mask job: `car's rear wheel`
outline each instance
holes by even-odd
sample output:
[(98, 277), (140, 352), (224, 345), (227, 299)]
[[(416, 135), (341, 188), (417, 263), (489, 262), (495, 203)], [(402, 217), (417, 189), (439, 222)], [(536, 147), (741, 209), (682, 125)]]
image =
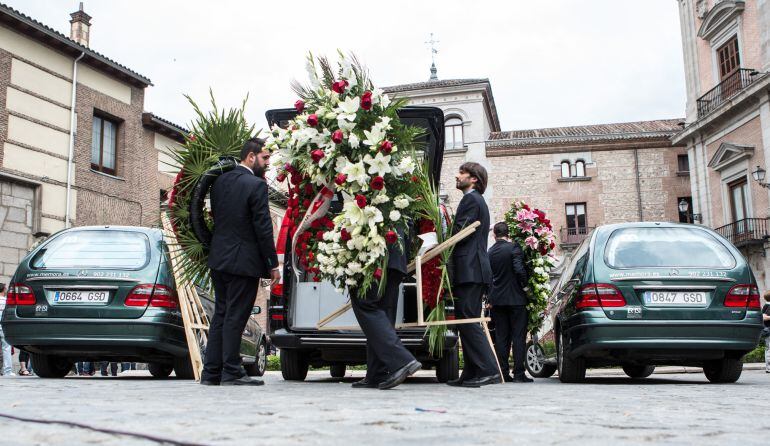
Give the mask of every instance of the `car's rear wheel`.
[(194, 379), (195, 377), (191, 360), (187, 355), (183, 357), (175, 357), (174, 362), (173, 368), (177, 378), (180, 379)]
[(42, 378), (62, 378), (70, 372), (74, 363), (64, 358), (51, 355), (32, 353), (31, 356), (33, 367), (36, 375)]
[(307, 376), (309, 365), (302, 351), (290, 349), (282, 349), (280, 352), (280, 358), (281, 370), (284, 380), (295, 381), (303, 381)]
[(148, 369), (151, 374), (154, 378), (166, 378), (170, 375), (173, 370), (173, 366), (168, 364), (158, 363), (148, 363)]
[(557, 367), (552, 364), (545, 363), (545, 355), (543, 349), (539, 344), (530, 342), (527, 346), (526, 355), (526, 369), (532, 377), (539, 378), (547, 378), (552, 376), (556, 371)]
[(436, 378), (441, 384), (451, 380), (456, 380), (459, 376), (459, 359), (458, 346), (456, 345), (453, 349), (444, 351), (443, 355), (436, 364)]
[(266, 346), (263, 340), (259, 345), (257, 350), (257, 354), (256, 361), (250, 364), (245, 364), (244, 367), (249, 377), (250, 376), (263, 376), (266, 370), (267, 362), (267, 355)]
[(649, 377), (655, 370), (655, 366), (651, 365), (632, 365), (628, 364), (622, 366), (623, 370), (628, 377), (640, 379)]
[(345, 376), (346, 370), (346, 365), (344, 364), (332, 364), (330, 367), (330, 373), (331, 377), (336, 378), (342, 378)]
[(578, 383), (584, 381), (586, 370), (585, 362), (583, 358), (569, 358), (570, 349), (569, 337), (564, 333), (560, 331), (560, 335), (558, 349), (558, 368), (560, 381), (564, 383)]
[(734, 383), (739, 379), (742, 373), (743, 364), (741, 360), (737, 358), (725, 358), (720, 360), (710, 361), (704, 364), (703, 370), (706, 377), (711, 383)]

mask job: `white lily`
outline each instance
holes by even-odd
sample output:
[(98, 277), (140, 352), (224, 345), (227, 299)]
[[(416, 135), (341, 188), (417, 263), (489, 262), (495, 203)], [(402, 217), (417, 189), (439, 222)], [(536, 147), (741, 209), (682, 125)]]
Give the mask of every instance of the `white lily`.
[(347, 183), (356, 183), (361, 186), (365, 185), (369, 182), (369, 178), (366, 172), (366, 168), (363, 162), (359, 162), (355, 163), (349, 163), (344, 167), (342, 171), (347, 177)]
[(358, 148), (360, 145), (360, 140), (356, 134), (351, 132), (348, 138), (348, 144), (349, 144), (351, 148)]
[(375, 196), (371, 201), (372, 205), (377, 205), (385, 203), (391, 200), (389, 198), (386, 193), (381, 193), (376, 195)]
[(375, 124), (370, 131), (364, 130), (365, 140), (363, 141), (365, 145), (371, 146), (375, 146), (383, 140), (385, 136), (385, 131), (381, 128)]
[(391, 156), (389, 155), (383, 155), (382, 152), (378, 152), (374, 158), (370, 154), (366, 154), (363, 161), (370, 166), (367, 173), (374, 175), (383, 176), (383, 177), (387, 174), (393, 172), (390, 164)]
[(401, 213), (397, 210), (392, 210), (389, 215), (390, 220), (393, 221), (397, 221), (401, 219)]
[(341, 118), (345, 119), (349, 121), (354, 121), (358, 110), (360, 106), (360, 98), (353, 96), (340, 102), (335, 110), (339, 114), (338, 119)]

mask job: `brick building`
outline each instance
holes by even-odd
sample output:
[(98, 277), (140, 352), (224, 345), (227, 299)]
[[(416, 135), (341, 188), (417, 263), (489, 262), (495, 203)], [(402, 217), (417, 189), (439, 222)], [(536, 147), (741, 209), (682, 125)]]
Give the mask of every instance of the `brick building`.
[(501, 220), (513, 201), (520, 198), (547, 212), (559, 236), (559, 254), (574, 247), (596, 226), (608, 223), (632, 221), (688, 221), (688, 214), (679, 212), (678, 205), (683, 200), (690, 204), (690, 185), (687, 153), (683, 147), (672, 145), (670, 138), (680, 130), (681, 119), (510, 131), (501, 131), (489, 79), (461, 79), (439, 80), (433, 76), (428, 82), (400, 85), (385, 88), (386, 92), (396, 97), (408, 98), (411, 105), (437, 106), (444, 111), (446, 140), (441, 179), (441, 189), (450, 206), (456, 207), (462, 194), (455, 189), (454, 175), (465, 160), (479, 162), (489, 170), (490, 183), (484, 197), (488, 204), (493, 222)]
[(770, 263), (766, 257), (769, 236), (768, 223), (770, 200), (766, 177), (761, 178), (770, 162), (770, 1), (678, 0), (679, 5), (687, 92), (686, 125), (673, 139), (674, 144), (686, 146), (692, 166), (691, 184), (694, 213), (701, 223), (714, 228), (734, 243), (748, 259), (758, 280), (761, 291), (770, 290)]
[(88, 48), (90, 17), (81, 9), (71, 15), (71, 36), (67, 37), (5, 5), (0, 5), (0, 105), (0, 186), (3, 192), (0, 207), (0, 259), (3, 264), (0, 280), (7, 281), (20, 259), (37, 240), (68, 226), (106, 224), (152, 225), (158, 221), (157, 151), (153, 147), (154, 132), (145, 128), (142, 122), (145, 88), (151, 84), (149, 79)]

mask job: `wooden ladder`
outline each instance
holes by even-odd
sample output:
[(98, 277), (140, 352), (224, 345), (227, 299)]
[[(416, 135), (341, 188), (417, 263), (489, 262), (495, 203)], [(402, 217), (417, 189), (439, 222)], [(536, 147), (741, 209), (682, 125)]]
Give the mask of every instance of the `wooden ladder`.
[(169, 250), (171, 265), (176, 285), (176, 291), (179, 298), (179, 305), (182, 316), (185, 334), (194, 375), (196, 381), (200, 381), (203, 365), (201, 350), (206, 345), (209, 327), (209, 321), (194, 284), (183, 279), (184, 271), (181, 260), (183, 253), (172, 227), (170, 219), (166, 212), (162, 212), (161, 216), (164, 237)]

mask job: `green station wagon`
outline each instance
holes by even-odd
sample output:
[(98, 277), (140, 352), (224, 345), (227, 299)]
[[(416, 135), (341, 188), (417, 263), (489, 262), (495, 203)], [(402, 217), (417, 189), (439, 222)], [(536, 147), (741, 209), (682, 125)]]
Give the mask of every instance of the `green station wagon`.
[[(141, 227), (80, 227), (59, 232), (31, 251), (20, 263), (9, 285), (7, 306), (2, 315), (2, 326), (8, 343), (31, 353), (34, 370), (40, 377), (64, 377), (76, 361), (101, 361), (146, 362), (153, 377), (168, 377), (173, 369), (179, 378), (192, 378), (193, 374), (167, 248), (161, 230)], [(264, 373), (266, 361), (266, 338), (257, 322), (251, 317), (243, 334), (241, 353), (247, 373), (258, 376)], [(212, 316), (214, 301), (201, 290), (202, 303), (206, 312)], [(253, 313), (259, 313), (259, 307), (255, 307)]]
[(621, 365), (629, 377), (642, 378), (652, 374), (656, 365), (677, 365), (701, 367), (710, 382), (736, 382), (742, 373), (742, 357), (757, 346), (762, 328), (759, 293), (756, 280), (747, 262), (737, 249), (714, 231), (702, 226), (667, 223), (626, 223), (599, 227), (577, 248), (554, 289), (547, 307), (543, 327), (527, 348), (527, 368), (534, 377), (548, 377), (558, 370), (561, 382), (579, 382), (585, 379), (586, 368)]

